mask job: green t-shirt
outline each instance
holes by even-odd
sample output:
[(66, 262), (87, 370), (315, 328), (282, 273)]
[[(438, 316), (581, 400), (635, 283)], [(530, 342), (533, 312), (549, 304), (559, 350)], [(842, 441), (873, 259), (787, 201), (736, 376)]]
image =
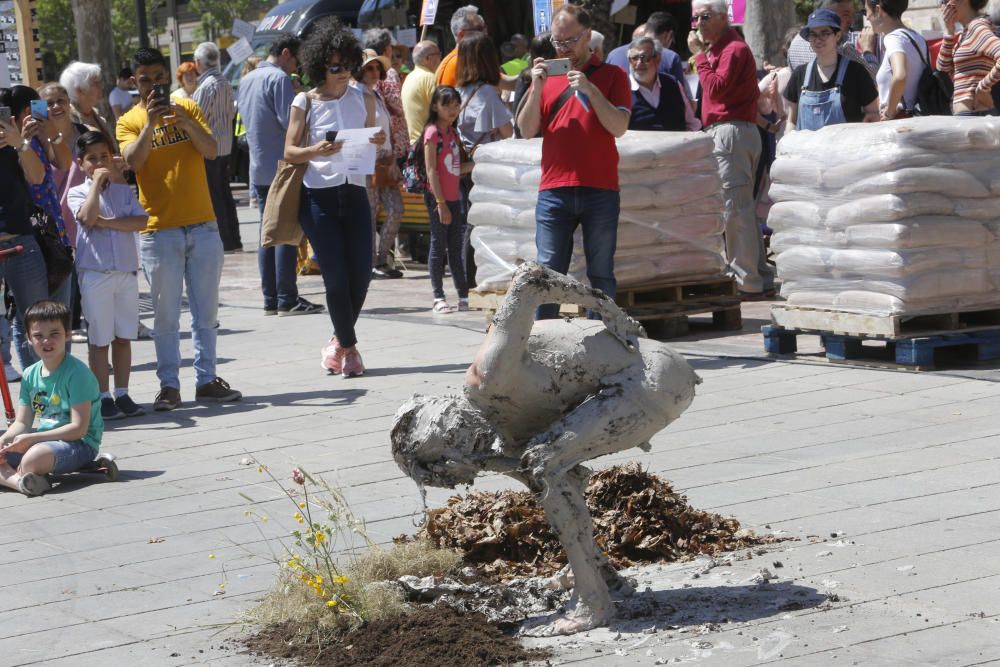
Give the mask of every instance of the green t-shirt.
[(88, 430), (82, 439), (95, 450), (99, 450), (104, 427), (101, 411), (100, 394), (97, 380), (86, 364), (71, 355), (67, 354), (60, 366), (48, 376), (43, 376), (44, 367), (41, 361), (30, 366), (23, 374), (20, 390), (19, 405), (32, 407), (35, 418), (37, 432), (47, 431), (71, 423), (71, 405), (90, 401), (91, 409)]
[(510, 76), (517, 76), (525, 69), (529, 67), (531, 63), (529, 54), (525, 54), (522, 58), (515, 58), (504, 63), (501, 67), (504, 73)]

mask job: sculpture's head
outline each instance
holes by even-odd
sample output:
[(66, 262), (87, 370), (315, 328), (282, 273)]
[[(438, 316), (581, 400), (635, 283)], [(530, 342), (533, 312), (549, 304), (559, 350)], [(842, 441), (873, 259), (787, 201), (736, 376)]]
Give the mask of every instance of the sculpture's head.
[(392, 453), (399, 467), (419, 485), (453, 488), (459, 484), (471, 484), (478, 473), (484, 470), (487, 460), (499, 454), (499, 437), (493, 428), (479, 412), (463, 398), (455, 396), (427, 396), (415, 395), (397, 411), (391, 431)]

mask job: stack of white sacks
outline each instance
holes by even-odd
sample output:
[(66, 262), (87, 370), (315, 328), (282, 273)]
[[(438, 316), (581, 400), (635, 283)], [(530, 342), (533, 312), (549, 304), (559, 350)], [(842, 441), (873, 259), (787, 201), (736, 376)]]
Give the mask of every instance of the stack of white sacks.
[[(723, 273), (726, 265), (722, 214), (721, 187), (711, 138), (701, 133), (629, 132), (618, 141), (621, 208), (615, 267), (619, 287), (651, 284), (670, 279), (713, 277)], [(474, 227), (472, 235), (479, 290), (504, 290), (519, 262), (536, 259), (534, 214), (541, 174), (541, 140), (530, 140), (510, 140), (483, 145), (476, 151), (469, 221)], [(585, 265), (581, 236), (578, 230), (570, 274), (585, 281)]]
[(834, 125), (815, 132), (795, 132), (782, 139), (772, 171), (771, 199), (776, 202), (768, 217), (783, 295), (790, 305), (826, 308), (878, 315), (908, 315), (992, 307), (1000, 302), (1000, 119), (927, 117), (893, 122)]

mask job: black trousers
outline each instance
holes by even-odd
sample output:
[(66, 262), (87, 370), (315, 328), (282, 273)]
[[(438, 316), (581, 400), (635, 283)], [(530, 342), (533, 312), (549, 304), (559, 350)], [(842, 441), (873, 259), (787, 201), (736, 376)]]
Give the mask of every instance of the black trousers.
[(229, 176), (229, 169), (230, 155), (224, 155), (212, 160), (205, 160), (207, 179), (213, 206), (224, 250), (235, 250), (242, 249), (237, 211), (230, 187)]

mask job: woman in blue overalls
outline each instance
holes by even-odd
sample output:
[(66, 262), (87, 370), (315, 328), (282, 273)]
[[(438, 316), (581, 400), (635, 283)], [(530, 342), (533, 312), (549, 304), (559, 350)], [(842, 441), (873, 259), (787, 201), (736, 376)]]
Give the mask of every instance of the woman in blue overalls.
[(800, 35), (809, 42), (816, 55), (814, 60), (795, 69), (784, 93), (788, 108), (788, 130), (817, 130), (827, 125), (849, 122), (873, 122), (879, 119), (878, 92), (874, 82), (863, 66), (840, 53), (839, 44), (841, 33), (840, 17), (830, 9), (821, 9), (812, 13)]

